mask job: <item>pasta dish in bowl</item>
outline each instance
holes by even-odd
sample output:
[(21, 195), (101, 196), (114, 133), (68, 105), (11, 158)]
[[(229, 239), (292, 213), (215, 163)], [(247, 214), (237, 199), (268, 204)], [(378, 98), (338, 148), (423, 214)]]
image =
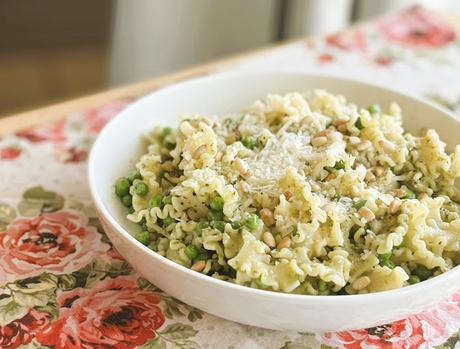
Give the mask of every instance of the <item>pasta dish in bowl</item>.
[[(126, 217), (127, 229), (134, 237), (145, 255), (154, 255), (183, 272), (188, 269), (187, 275), (229, 285), (230, 289), (244, 289), (282, 299), (285, 292), (301, 302), (302, 298), (330, 305), (356, 299), (413, 290), (422, 285), (442, 274), (457, 273), (455, 266), (460, 263), (460, 219), (456, 178), (460, 171), (460, 148), (447, 146), (428, 122), (417, 128), (404, 128), (407, 101), (390, 94), (386, 99), (369, 100), (367, 105), (329, 89), (323, 80), (318, 86), (311, 80), (302, 91), (295, 83), (290, 89), (270, 90), (236, 109), (225, 108), (225, 113), (183, 109), (175, 112), (185, 112), (175, 126), (159, 122), (150, 127), (139, 128), (137, 134), (137, 152), (123, 168), (108, 186), (118, 214)], [(302, 327), (265, 324), (260, 320), (256, 325), (274, 328), (317, 329), (307, 324)], [(130, 255), (121, 246), (120, 251), (130, 262)], [(393, 319), (400, 317), (399, 310), (392, 313)], [(333, 329), (328, 325), (318, 325), (320, 329)], [(342, 326), (361, 327), (354, 324)]]

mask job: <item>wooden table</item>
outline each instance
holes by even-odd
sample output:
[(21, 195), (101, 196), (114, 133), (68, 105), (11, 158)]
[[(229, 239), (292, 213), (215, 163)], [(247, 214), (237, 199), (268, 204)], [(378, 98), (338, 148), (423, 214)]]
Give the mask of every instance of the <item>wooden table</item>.
[[(305, 38), (276, 44), (272, 46), (240, 54), (212, 62), (193, 67), (177, 72), (132, 84), (108, 90), (98, 93), (37, 109), (5, 117), (0, 120), (0, 135), (4, 135), (15, 131), (22, 128), (27, 127), (50, 120), (53, 120), (71, 112), (80, 111), (97, 106), (112, 100), (128, 97), (140, 96), (162, 86), (199, 75), (203, 72), (208, 72), (221, 69), (252, 57), (266, 55), (280, 50), (289, 45), (309, 40), (314, 40), (314, 38)], [(460, 14), (454, 13), (441, 12), (437, 14), (444, 18), (450, 23), (455, 26), (460, 27)], [(354, 26), (351, 30), (360, 26), (365, 26), (367, 23), (361, 23)]]

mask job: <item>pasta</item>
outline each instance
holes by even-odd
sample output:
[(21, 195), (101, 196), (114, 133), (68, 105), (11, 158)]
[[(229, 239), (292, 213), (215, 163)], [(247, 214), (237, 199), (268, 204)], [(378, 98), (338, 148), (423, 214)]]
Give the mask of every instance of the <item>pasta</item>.
[(192, 270), (234, 283), (262, 289), (300, 294), (323, 295), (356, 294), (383, 291), (417, 283), (447, 271), (460, 264), (460, 197), (456, 182), (460, 169), (460, 145), (450, 155), (434, 129), (417, 136), (405, 132), (402, 126), (402, 110), (394, 102), (383, 111), (377, 104), (362, 110), (339, 95), (333, 95), (321, 89), (304, 93), (289, 93), (285, 95), (269, 95), (243, 111), (220, 118), (194, 114), (183, 117), (177, 129), (157, 127), (145, 135), (146, 151), (139, 160), (134, 171), (116, 182), (115, 191), (129, 211), (128, 219), (142, 227), (135, 237), (154, 251)]

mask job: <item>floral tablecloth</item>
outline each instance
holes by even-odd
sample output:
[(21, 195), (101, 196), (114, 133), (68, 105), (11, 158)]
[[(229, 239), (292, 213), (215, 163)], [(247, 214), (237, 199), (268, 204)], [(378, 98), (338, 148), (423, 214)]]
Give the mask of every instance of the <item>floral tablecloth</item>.
[[(460, 348), (460, 293), (443, 301), (435, 308), (385, 326), (337, 333), (303, 333), (271, 331), (242, 325), (211, 316), (178, 301), (165, 294), (137, 274), (112, 247), (98, 222), (90, 199), (86, 177), (86, 157), (94, 139), (107, 121), (138, 96), (114, 101), (93, 110), (79, 111), (65, 116), (57, 122), (19, 131), (0, 139), (0, 348), (148, 348), (152, 349), (179, 348), (266, 348), (281, 349), (334, 348)], [(296, 43), (242, 61), (224, 70), (289, 70), (325, 72), (369, 80), (421, 94), (460, 114), (460, 31), (433, 13), (420, 8), (411, 8), (349, 31)]]

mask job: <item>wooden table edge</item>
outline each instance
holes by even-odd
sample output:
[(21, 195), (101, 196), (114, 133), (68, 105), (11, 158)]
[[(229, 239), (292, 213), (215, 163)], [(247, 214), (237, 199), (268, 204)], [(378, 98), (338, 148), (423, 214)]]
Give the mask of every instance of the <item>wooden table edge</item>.
[[(208, 63), (202, 64), (173, 73), (157, 77), (136, 83), (123, 86), (82, 97), (25, 112), (14, 115), (4, 117), (0, 119), (0, 136), (12, 133), (18, 130), (38, 124), (57, 119), (64, 116), (69, 113), (83, 111), (96, 107), (113, 100), (139, 96), (155, 89), (172, 83), (178, 81), (200, 75), (210, 71), (217, 71), (218, 69), (227, 67), (247, 59), (279, 50), (289, 46), (324, 36), (320, 35), (277, 43), (271, 46), (257, 49), (228, 57)], [(433, 11), (444, 18), (454, 26), (460, 28), (460, 14), (447, 12)], [(346, 30), (351, 30), (363, 25), (366, 25), (374, 20), (357, 23)]]

